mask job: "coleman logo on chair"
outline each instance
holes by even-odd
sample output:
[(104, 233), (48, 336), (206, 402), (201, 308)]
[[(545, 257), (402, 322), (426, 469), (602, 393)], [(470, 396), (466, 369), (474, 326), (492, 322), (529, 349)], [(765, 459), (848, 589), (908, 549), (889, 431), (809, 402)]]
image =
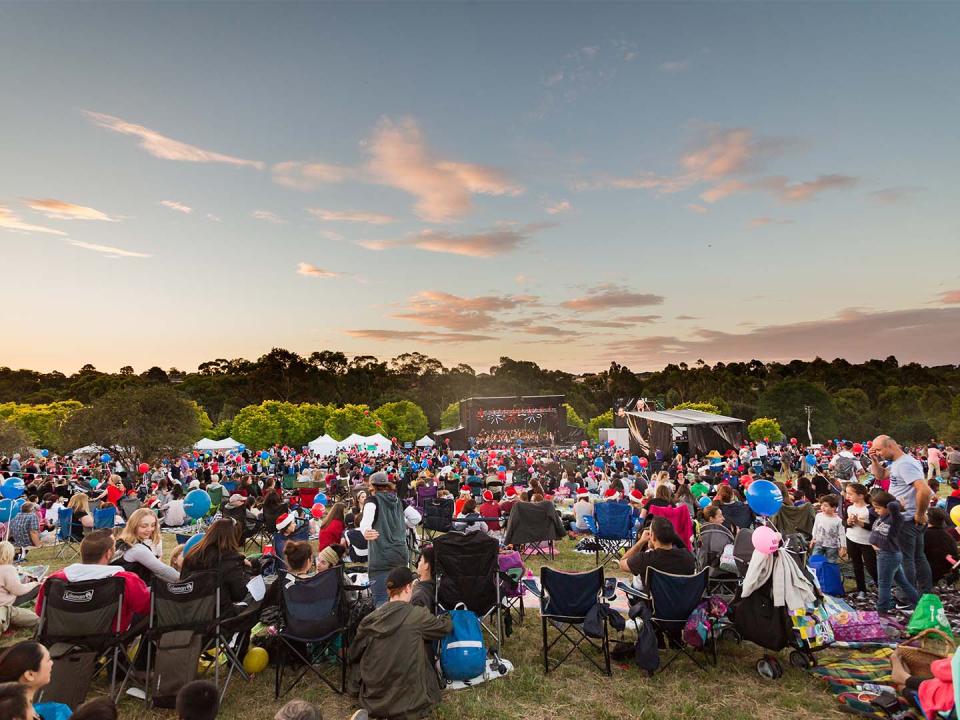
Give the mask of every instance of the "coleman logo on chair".
[(67, 602), (78, 603), (83, 603), (90, 602), (93, 598), (94, 594), (94, 590), (91, 589), (84, 592), (65, 591), (63, 595), (63, 600)]
[(168, 584), (168, 591), (172, 594), (181, 595), (181, 594), (185, 595), (193, 592), (194, 585), (193, 581), (184, 583)]

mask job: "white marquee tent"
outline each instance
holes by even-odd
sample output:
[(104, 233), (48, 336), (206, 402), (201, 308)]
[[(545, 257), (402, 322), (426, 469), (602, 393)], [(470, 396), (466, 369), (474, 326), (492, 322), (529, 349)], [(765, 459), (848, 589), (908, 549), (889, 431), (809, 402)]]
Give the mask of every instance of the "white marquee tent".
[(384, 454), (389, 453), (392, 447), (391, 441), (383, 435), (379, 433), (366, 437), (366, 446), (376, 445), (376, 449), (375, 452), (379, 454)]
[(308, 448), (313, 452), (322, 455), (328, 455), (336, 453), (338, 446), (338, 442), (328, 434), (323, 434), (309, 443)]
[(418, 447), (431, 447), (435, 446), (435, 441), (426, 435), (416, 441), (415, 446)]
[(353, 432), (352, 434), (342, 440), (338, 444), (338, 448), (348, 449), (352, 449), (356, 446), (360, 446), (364, 448), (367, 444), (366, 437)]
[(221, 440), (212, 440), (208, 438), (203, 438), (192, 447), (197, 450), (230, 450), (238, 448), (240, 443), (229, 436), (228, 438)]

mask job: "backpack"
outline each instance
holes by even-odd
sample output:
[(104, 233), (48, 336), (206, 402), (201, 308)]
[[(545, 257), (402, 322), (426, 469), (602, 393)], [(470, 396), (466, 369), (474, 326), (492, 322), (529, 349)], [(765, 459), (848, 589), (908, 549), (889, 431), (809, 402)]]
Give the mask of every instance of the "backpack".
[(439, 658), (442, 671), (445, 678), (450, 681), (466, 681), (484, 674), (487, 654), (480, 622), (476, 614), (464, 608), (462, 603), (449, 613), (452, 624), (451, 632), (441, 641)]
[(844, 481), (851, 481), (855, 479), (855, 469), (856, 463), (854, 459), (843, 456), (839, 456), (834, 469), (834, 474), (837, 479)]
[(742, 597), (739, 590), (733, 604), (733, 618), (735, 627), (743, 639), (754, 643), (770, 650), (781, 650), (792, 641), (792, 632), (786, 608), (774, 606), (772, 594), (772, 577), (747, 597)]

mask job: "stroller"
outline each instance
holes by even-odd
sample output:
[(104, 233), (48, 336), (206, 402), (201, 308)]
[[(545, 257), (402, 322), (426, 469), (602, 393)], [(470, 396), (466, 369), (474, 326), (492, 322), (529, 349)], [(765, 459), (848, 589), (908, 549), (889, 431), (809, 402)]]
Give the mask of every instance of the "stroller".
[[(828, 647), (834, 640), (828, 613), (823, 604), (823, 596), (806, 566), (805, 546), (794, 538), (788, 538), (786, 543), (773, 554), (774, 563), (788, 562), (797, 566), (797, 572), (789, 572), (787, 568), (782, 568), (785, 582), (794, 582), (794, 590), (812, 591), (813, 599), (805, 608), (791, 611), (788, 607), (774, 605), (774, 573), (780, 572), (775, 565), (772, 573), (761, 585), (745, 596), (741, 585), (732, 603), (733, 625), (741, 637), (774, 652), (790, 647), (789, 664), (799, 669), (808, 669), (816, 665), (815, 653)], [(777, 679), (783, 675), (783, 667), (775, 655), (766, 654), (755, 663), (758, 674), (767, 679)], [(750, 562), (757, 561), (758, 552)]]

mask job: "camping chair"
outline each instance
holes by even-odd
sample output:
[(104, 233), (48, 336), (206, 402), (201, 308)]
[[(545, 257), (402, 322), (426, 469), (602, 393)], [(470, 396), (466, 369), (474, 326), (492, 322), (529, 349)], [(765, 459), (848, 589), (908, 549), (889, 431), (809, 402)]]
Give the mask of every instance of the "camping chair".
[(735, 595), (741, 584), (743, 575), (740, 571), (738, 563), (735, 567), (721, 567), (721, 560), (726, 546), (735, 546), (735, 539), (728, 529), (721, 525), (703, 524), (696, 539), (697, 545), (695, 554), (698, 560), (699, 569), (709, 568), (709, 575), (707, 593), (720, 595), (726, 598), (731, 598)]
[(115, 697), (116, 683), (121, 661), (124, 665), (123, 678), (124, 682), (129, 669), (124, 646), (127, 638), (120, 625), (122, 616), (125, 582), (123, 578), (111, 577), (79, 582), (69, 582), (65, 578), (49, 577), (44, 583), (44, 593), (36, 639), (49, 649), (54, 660), (52, 678), (43, 695), (43, 700), (62, 702), (72, 706), (81, 704), (96, 673), (110, 665), (110, 696)]
[(551, 501), (541, 502), (519, 502), (514, 505), (508, 517), (504, 543), (514, 547), (522, 554), (539, 555), (546, 559), (555, 559), (554, 542), (565, 537), (565, 530), (557, 510)]
[[(635, 540), (635, 524), (632, 510), (629, 505), (617, 502), (603, 502), (594, 506), (594, 515), (584, 515), (583, 518), (594, 538), (595, 560), (598, 566), (605, 565), (612, 560), (619, 560), (620, 554), (630, 548)], [(604, 555), (601, 562), (600, 556), (601, 551)]]
[(512, 615), (516, 614), (517, 620), (521, 625), (524, 621), (525, 613), (524, 605), (525, 587), (522, 583), (526, 570), (519, 552), (515, 551), (498, 553), (498, 567), (500, 582), (501, 603), (508, 612), (504, 615), (505, 631), (508, 636), (512, 629)]
[(105, 529), (114, 530), (117, 510), (114, 506), (109, 504), (97, 509), (93, 510), (93, 526), (94, 530)]
[(211, 506), (209, 514), (213, 515), (218, 512), (222, 503), (224, 490), (222, 484), (220, 487), (212, 488), (207, 487), (207, 492), (211, 500)]
[[(424, 501), (424, 506), (422, 511), (423, 519), (421, 526), (421, 536), (423, 540), (430, 540), (439, 535), (450, 531), (452, 526), (455, 502), (452, 497), (439, 498), (435, 497), (427, 497)], [(418, 492), (423, 488), (418, 488)]]
[(499, 570), (499, 544), (497, 540), (483, 533), (476, 532), (467, 534), (452, 531), (436, 538), (434, 542), (436, 586), (436, 606), (438, 615), (453, 610), (461, 603), (469, 610), (476, 614), (482, 626), (493, 638), (498, 650), (502, 643), (503, 628)]
[[(666, 647), (673, 646), (674, 652), (666, 663), (661, 665), (660, 670), (664, 670), (678, 657), (682, 654), (686, 656), (701, 670), (707, 670), (691, 652), (682, 637), (682, 631), (691, 614), (702, 601), (706, 590), (710, 570), (706, 568), (693, 575), (678, 575), (661, 571), (651, 566), (647, 568), (644, 584), (645, 591), (651, 606), (651, 620), (656, 630), (667, 640)], [(713, 654), (713, 661), (716, 665), (716, 644), (711, 630), (711, 636), (706, 641)]]
[(141, 507), (141, 501), (135, 496), (124, 496), (118, 500), (118, 507), (121, 514), (125, 521), (129, 521), (129, 519), (133, 513), (135, 511)]
[[(275, 699), (279, 699), (293, 688), (307, 672), (312, 672), (338, 694), (346, 690), (347, 655), (349, 647), (347, 628), (347, 605), (344, 595), (344, 580), (342, 567), (337, 566), (306, 579), (296, 581), (282, 587), (277, 637), (280, 644), (276, 658)], [(313, 659), (328, 650), (340, 667), (339, 687), (315, 664)], [(283, 691), (283, 676), (289, 653), (301, 666), (299, 673), (289, 686)], [(282, 583), (286, 580), (281, 576), (275, 581)]]
[(57, 516), (57, 520), (56, 543), (59, 547), (56, 557), (61, 560), (68, 550), (72, 552), (74, 556), (79, 557), (79, 543), (73, 535), (73, 508), (59, 508)]
[(303, 523), (289, 536), (285, 536), (281, 533), (275, 533), (272, 538), (273, 553), (276, 557), (278, 562), (278, 570), (285, 568), (285, 564), (283, 551), (286, 543), (290, 541), (310, 541), (310, 528), (308, 523)]
[(224, 517), (228, 517), (234, 520), (238, 541), (242, 550), (245, 550), (247, 546), (250, 542), (257, 544), (262, 552), (263, 543), (261, 539), (262, 533), (264, 526), (260, 519), (249, 525), (246, 514), (246, 507), (243, 505), (232, 508), (224, 506), (221, 513)]
[(429, 486), (425, 486), (421, 485), (416, 488), (416, 492), (415, 505), (417, 509), (421, 514), (425, 514), (425, 505), (426, 501), (436, 498), (438, 490), (437, 486), (433, 485)]
[[(541, 587), (540, 608), (542, 628), (544, 670), (546, 674), (562, 665), (577, 650), (599, 670), (610, 676), (611, 671), (607, 616), (603, 616), (603, 637), (598, 639), (591, 638), (583, 631), (583, 624), (592, 608), (603, 601), (604, 575), (602, 566), (591, 571), (580, 573), (568, 573), (545, 566), (541, 568), (540, 583)], [(566, 640), (571, 646), (564, 656), (553, 664), (548, 653), (561, 639)], [(584, 644), (602, 652), (604, 662), (602, 666), (586, 651)], [(558, 635), (548, 642), (548, 623), (558, 631)]]

